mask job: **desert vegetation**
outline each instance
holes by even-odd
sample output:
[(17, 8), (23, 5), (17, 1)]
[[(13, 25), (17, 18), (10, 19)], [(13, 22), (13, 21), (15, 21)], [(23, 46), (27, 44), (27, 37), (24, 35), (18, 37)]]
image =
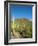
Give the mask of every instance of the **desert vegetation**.
[(11, 28), (12, 36), (14, 36), (14, 38), (32, 38), (32, 21), (28, 20), (29, 19), (25, 19), (21, 18), (23, 19), (15, 19), (13, 24), (13, 21), (11, 21)]

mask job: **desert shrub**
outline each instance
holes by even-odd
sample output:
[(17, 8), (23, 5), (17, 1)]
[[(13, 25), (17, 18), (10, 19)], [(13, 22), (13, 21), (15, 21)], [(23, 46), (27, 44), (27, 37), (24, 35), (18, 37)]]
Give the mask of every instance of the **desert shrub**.
[[(31, 38), (32, 36), (32, 22), (24, 23), (14, 22), (14, 31), (17, 33), (18, 31), (22, 39), (23, 38)], [(13, 26), (12, 28), (13, 24), (12, 22), (11, 24), (11, 28), (13, 33)], [(19, 34), (17, 34), (17, 35), (18, 35)]]

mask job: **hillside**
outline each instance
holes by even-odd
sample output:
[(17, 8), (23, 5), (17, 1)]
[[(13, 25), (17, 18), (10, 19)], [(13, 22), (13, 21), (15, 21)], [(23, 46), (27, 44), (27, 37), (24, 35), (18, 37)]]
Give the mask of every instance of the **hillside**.
[(32, 36), (32, 21), (31, 21), (27, 19), (21, 18), (23, 19), (15, 19), (14, 23), (14, 25), (12, 20), (11, 22), (11, 30), (15, 38), (31, 38)]

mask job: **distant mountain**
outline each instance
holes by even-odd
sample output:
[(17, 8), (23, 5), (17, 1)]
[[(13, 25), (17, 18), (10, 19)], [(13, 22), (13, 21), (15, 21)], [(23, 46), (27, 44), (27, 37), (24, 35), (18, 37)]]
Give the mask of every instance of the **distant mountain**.
[[(22, 18), (20, 19), (16, 19), (15, 18), (14, 23), (17, 24), (21, 25), (19, 24), (24, 25), (22, 24), (28, 25), (26, 24), (30, 25), (31, 24), (32, 26), (32, 20)], [(13, 20), (11, 22), (13, 25)]]
[(19, 23), (17, 22), (21, 23), (24, 23), (31, 22), (33, 21), (28, 19), (22, 18), (20, 19), (15, 19), (15, 22)]

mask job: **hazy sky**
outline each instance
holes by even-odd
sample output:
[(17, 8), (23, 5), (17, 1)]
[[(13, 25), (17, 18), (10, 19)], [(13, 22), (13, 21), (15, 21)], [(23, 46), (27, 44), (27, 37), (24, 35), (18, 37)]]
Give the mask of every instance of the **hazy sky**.
[(10, 5), (10, 10), (11, 14), (10, 14), (12, 19), (13, 17), (17, 18), (23, 18), (32, 19), (32, 6), (24, 6), (20, 5), (22, 6), (18, 5)]

